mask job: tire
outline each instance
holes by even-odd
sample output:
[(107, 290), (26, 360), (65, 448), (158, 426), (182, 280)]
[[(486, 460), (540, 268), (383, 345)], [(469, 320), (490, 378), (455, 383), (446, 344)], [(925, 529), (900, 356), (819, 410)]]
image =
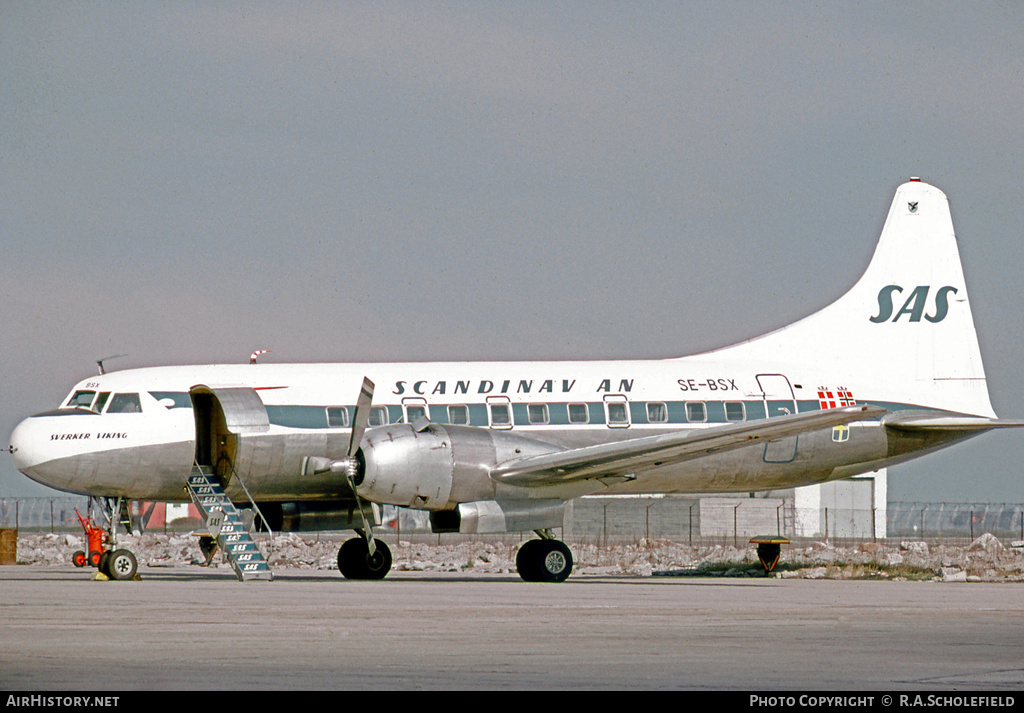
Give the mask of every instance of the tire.
[(137, 560), (133, 553), (126, 549), (119, 549), (112, 552), (107, 560), (107, 573), (111, 579), (124, 581), (133, 579), (137, 572)]
[(87, 562), (90, 566), (99, 568), (103, 553), (99, 551), (93, 550), (88, 553), (88, 558)]
[(392, 563), (392, 556), (389, 548), (383, 541), (375, 539), (375, 553), (370, 556), (367, 543), (364, 538), (358, 537), (346, 541), (339, 550), (338, 557), (338, 569), (346, 579), (367, 580), (379, 580), (384, 578), (390, 570)]
[(80, 550), (74, 552), (71, 559), (73, 565), (80, 568), (85, 566), (87, 564), (87, 560), (86, 553)]
[(96, 566), (101, 573), (109, 577), (110, 575), (108, 568), (111, 552), (110, 550), (104, 550), (99, 556), (98, 562)]
[(565, 581), (571, 572), (573, 565), (573, 559), (570, 550), (562, 541), (552, 540), (530, 540), (522, 546), (517, 556), (517, 568), (524, 581), (556, 583)]
[(543, 544), (543, 540), (536, 539), (528, 541), (521, 546), (516, 557), (516, 567), (520, 576), (524, 581), (531, 582), (540, 581), (540, 575), (537, 569), (536, 563), (537, 557), (535, 553), (539, 547)]

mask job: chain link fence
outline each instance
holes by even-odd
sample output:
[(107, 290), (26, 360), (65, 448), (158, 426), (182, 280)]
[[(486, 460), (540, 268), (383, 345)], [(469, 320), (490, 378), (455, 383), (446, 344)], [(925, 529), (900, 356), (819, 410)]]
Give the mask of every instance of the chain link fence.
[[(912, 539), (971, 540), (987, 532), (1001, 539), (1024, 540), (1024, 504), (890, 502), (886, 508), (797, 507), (791, 498), (695, 497), (664, 496), (660, 497), (588, 497), (573, 501), (567, 508), (562, 537), (568, 541), (613, 544), (631, 543), (643, 539), (669, 539), (677, 542), (743, 544), (756, 535), (780, 535), (785, 537), (847, 541), (876, 541), (895, 538)], [(0, 498), (0, 528), (12, 528), (27, 532), (80, 532), (75, 507), (86, 517), (101, 518), (87, 497), (66, 496), (31, 498)], [(426, 512), (384, 507), (383, 517), (393, 530), (397, 524), (403, 533), (414, 534), (430, 532)]]
[(90, 498), (83, 496), (0, 498), (0, 527), (37, 532), (61, 532), (82, 530), (74, 511), (76, 507), (87, 518), (90, 514)]
[(575, 500), (567, 526), (566, 539), (583, 540), (606, 544), (635, 541), (641, 538), (662, 538), (697, 544), (710, 542), (741, 545), (757, 535), (777, 535), (789, 538), (859, 542), (891, 539), (938, 540), (972, 540), (985, 533), (1008, 540), (1024, 540), (1024, 504), (891, 502), (884, 508), (822, 507), (797, 507), (792, 499), (726, 497), (692, 498), (673, 497), (653, 498), (595, 498)]

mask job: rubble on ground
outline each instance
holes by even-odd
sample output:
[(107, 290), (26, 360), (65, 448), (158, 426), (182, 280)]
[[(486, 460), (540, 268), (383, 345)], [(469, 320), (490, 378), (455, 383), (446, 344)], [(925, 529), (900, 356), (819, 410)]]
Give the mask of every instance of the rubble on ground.
[[(920, 541), (869, 542), (850, 546), (835, 546), (825, 541), (783, 546), (782, 556), (772, 575), (778, 578), (928, 580), (951, 582), (996, 581), (1024, 581), (1024, 542), (1003, 542), (986, 532), (968, 545), (930, 544)], [(600, 576), (765, 576), (752, 545), (692, 545), (664, 539), (645, 539), (633, 544), (609, 545), (570, 543), (575, 561), (573, 577)], [(515, 557), (522, 540), (441, 543), (404, 540), (396, 543), (394, 536), (384, 538), (392, 550), (395, 572), (466, 572), (486, 574), (516, 573)], [(288, 534), (258, 540), (273, 569), (337, 569), (337, 550), (344, 537)], [(198, 533), (163, 534), (149, 533), (138, 535), (120, 535), (117, 546), (132, 550), (143, 567), (189, 567), (205, 562), (198, 545)], [(72, 534), (21, 534), (18, 539), (17, 563), (21, 565), (71, 565), (71, 553), (86, 547), (85, 537)], [(228, 567), (215, 555), (214, 566)]]

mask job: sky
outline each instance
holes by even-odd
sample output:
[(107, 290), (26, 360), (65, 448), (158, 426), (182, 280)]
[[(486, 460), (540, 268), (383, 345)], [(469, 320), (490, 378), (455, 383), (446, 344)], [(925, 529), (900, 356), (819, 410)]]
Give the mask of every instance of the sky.
[[(1024, 5), (1018, 2), (350, 2), (61, 2), (0, 0), (0, 431), (9, 434), (24, 417), (54, 407), (108, 355), (107, 368), (245, 361), (254, 349), (273, 349), (264, 362), (663, 358), (695, 353), (767, 332), (827, 305), (855, 282), (869, 260), (896, 187), (914, 175), (941, 188), (950, 200), (994, 407), (1003, 418), (1024, 418), (1024, 383), (1020, 375), (1024, 214), (1024, 52)], [(889, 500), (1024, 503), (1024, 431), (992, 433), (889, 471)], [(50, 494), (17, 472), (6, 455), (0, 461), (0, 497)]]

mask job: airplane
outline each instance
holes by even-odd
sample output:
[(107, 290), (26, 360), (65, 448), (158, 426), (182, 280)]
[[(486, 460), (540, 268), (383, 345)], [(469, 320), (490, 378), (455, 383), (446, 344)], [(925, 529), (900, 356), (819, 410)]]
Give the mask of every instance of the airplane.
[[(998, 419), (991, 404), (947, 197), (943, 192), (915, 177), (897, 188), (873, 257), (860, 279), (836, 301), (800, 321), (741, 343), (691, 356), (659, 360), (293, 364), (252, 363), (142, 368), (103, 373), (78, 382), (58, 408), (22, 420), (11, 435), (9, 450), (17, 468), (30, 478), (57, 489), (115, 501), (180, 501), (223, 490), (213, 515), (248, 501), (271, 530), (352, 529), (357, 535), (340, 546), (337, 566), (346, 579), (382, 579), (392, 567), (390, 549), (372, 534), (382, 504), (429, 511), (431, 529), (439, 533), (536, 532), (517, 552), (517, 572), (526, 581), (561, 582), (573, 571), (572, 552), (553, 532), (562, 525), (566, 502), (590, 494), (719, 493), (773, 490), (842, 479), (898, 464), (996, 428), (1024, 426), (1024, 421)], [(238, 530), (213, 516), (209, 534)]]

